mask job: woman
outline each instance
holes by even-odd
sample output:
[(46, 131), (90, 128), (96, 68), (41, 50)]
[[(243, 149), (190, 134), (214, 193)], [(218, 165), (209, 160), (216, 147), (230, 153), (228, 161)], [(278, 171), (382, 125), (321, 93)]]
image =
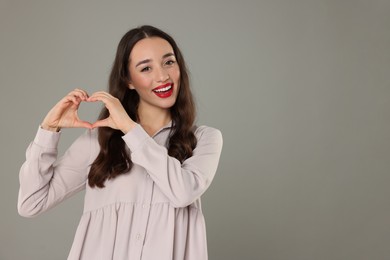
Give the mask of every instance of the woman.
[[(150, 26), (143, 26), (131, 30), (124, 35), (119, 44), (109, 80), (109, 92), (99, 91), (90, 96), (83, 90), (75, 89), (56, 104), (49, 112), (41, 124), (34, 140), (28, 148), (25, 162), (20, 171), (20, 187), (18, 205), (19, 214), (28, 217), (44, 212), (80, 190), (86, 189), (84, 209), (68, 259), (133, 259), (156, 260), (174, 259), (198, 260), (207, 259), (207, 247), (205, 225), (200, 198), (209, 186), (216, 172), (222, 146), (222, 137), (219, 130), (204, 126), (194, 127), (195, 111), (184, 59), (174, 40), (170, 36), (158, 29)], [(82, 127), (89, 129), (76, 140), (58, 161), (56, 149), (60, 136), (60, 128)], [(77, 115), (77, 110), (81, 102), (103, 102), (105, 106), (96, 122), (92, 123), (80, 120)]]

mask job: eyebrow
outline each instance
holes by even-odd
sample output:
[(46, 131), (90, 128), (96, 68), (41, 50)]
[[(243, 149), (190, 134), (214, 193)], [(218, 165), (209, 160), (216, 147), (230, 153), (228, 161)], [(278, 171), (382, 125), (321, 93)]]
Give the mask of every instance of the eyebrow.
[[(138, 66), (143, 64), (148, 63), (152, 60), (150, 59), (147, 59), (143, 60), (137, 63), (135, 67), (139, 67)], [(175, 56), (174, 53), (170, 53), (172, 52), (168, 53), (167, 53), (162, 56), (163, 59), (168, 57), (171, 56)]]

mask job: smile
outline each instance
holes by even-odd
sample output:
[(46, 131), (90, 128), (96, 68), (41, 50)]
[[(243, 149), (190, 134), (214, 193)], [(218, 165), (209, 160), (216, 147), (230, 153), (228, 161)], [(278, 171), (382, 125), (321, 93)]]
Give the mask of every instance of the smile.
[(163, 85), (162, 85), (154, 89), (153, 88), (153, 92), (159, 97), (162, 98), (166, 98), (171, 96), (173, 92), (173, 83), (168, 83)]

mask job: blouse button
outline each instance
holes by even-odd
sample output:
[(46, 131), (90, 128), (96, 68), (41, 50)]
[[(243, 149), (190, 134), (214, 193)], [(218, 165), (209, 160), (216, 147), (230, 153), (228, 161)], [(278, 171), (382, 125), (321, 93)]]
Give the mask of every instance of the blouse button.
[(137, 240), (140, 240), (141, 236), (140, 234), (137, 234), (136, 237)]

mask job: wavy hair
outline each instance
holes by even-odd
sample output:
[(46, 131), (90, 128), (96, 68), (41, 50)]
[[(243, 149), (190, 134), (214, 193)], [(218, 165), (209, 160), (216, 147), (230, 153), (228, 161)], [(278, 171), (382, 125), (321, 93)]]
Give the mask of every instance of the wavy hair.
[[(170, 109), (172, 121), (172, 126), (168, 141), (168, 154), (182, 162), (187, 158), (191, 157), (197, 142), (193, 131), (193, 127), (196, 114), (194, 101), (190, 88), (189, 79), (186, 65), (182, 53), (171, 36), (157, 28), (148, 25), (144, 25), (129, 31), (123, 36), (119, 43), (109, 79), (109, 93), (119, 99), (131, 119), (138, 123), (137, 108), (140, 100), (137, 92), (129, 89), (128, 85), (131, 79), (129, 68), (129, 60), (130, 54), (135, 44), (140, 40), (151, 37), (159, 37), (169, 42), (173, 49), (180, 71), (180, 86), (178, 95), (175, 103)], [(90, 170), (88, 177), (88, 183), (91, 187), (95, 187), (103, 188), (105, 180), (114, 178), (118, 175), (128, 173), (131, 169), (133, 165), (130, 155), (122, 138), (123, 134), (120, 130), (116, 130), (108, 127), (102, 127), (98, 129), (98, 140), (100, 147), (100, 152), (92, 164)], [(104, 107), (99, 115), (99, 119), (103, 119), (109, 117), (109, 111)]]

